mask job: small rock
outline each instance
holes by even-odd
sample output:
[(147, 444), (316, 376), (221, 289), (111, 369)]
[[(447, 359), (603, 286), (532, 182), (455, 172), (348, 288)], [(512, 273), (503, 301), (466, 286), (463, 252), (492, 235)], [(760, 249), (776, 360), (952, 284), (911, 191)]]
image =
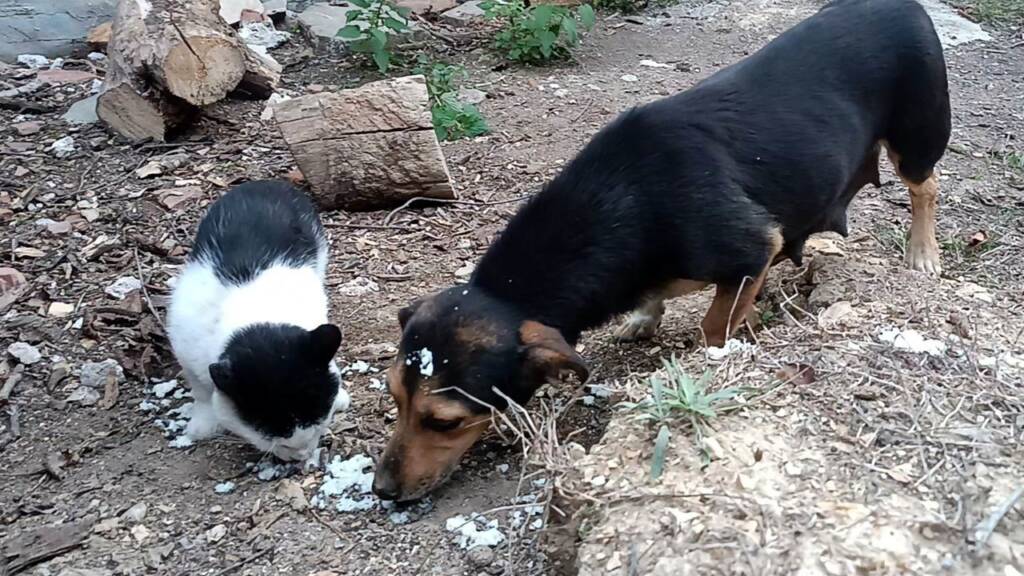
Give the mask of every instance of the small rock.
[(487, 546), (478, 546), (469, 550), (467, 554), (467, 560), (470, 565), (475, 568), (480, 569), (490, 566), (496, 560), (496, 555), (493, 549)]
[(72, 304), (60, 302), (52, 302), (49, 306), (47, 312), (48, 316), (58, 318), (66, 317), (72, 314), (76, 307)]
[(108, 295), (119, 300), (124, 300), (127, 296), (133, 292), (141, 289), (142, 285), (140, 280), (131, 276), (125, 276), (119, 278), (112, 284), (105, 288), (104, 292)]
[(621, 80), (625, 82), (636, 82), (640, 79), (635, 75), (631, 74), (625, 74), (621, 76)]
[(206, 532), (205, 537), (208, 543), (217, 543), (225, 537), (227, 533), (227, 528), (224, 524), (220, 524), (215, 526)]
[(101, 62), (105, 61), (107, 57), (104, 53), (100, 52), (90, 52), (87, 56), (87, 60), (94, 62)]
[(95, 74), (86, 71), (76, 70), (50, 69), (52, 70), (40, 71), (37, 75), (38, 80), (57, 86), (69, 84), (77, 84), (90, 81), (96, 78)]
[(482, 0), (470, 0), (442, 13), (440, 17), (442, 21), (453, 26), (464, 26), (476, 21), (482, 20), (485, 16), (485, 12), (480, 6)]
[(41, 69), (50, 67), (51, 62), (47, 57), (35, 54), (24, 54), (17, 56), (16, 62), (33, 69)]
[(85, 406), (91, 406), (96, 404), (100, 400), (101, 396), (97, 390), (84, 386), (80, 386), (70, 393), (66, 400), (68, 402), (79, 403)]
[(75, 125), (84, 125), (97, 123), (99, 120), (97, 113), (98, 94), (94, 94), (90, 96), (74, 103), (62, 117), (67, 123)]
[(465, 264), (454, 272), (455, 277), (460, 280), (468, 280), (471, 276), (475, 268), (472, 262), (466, 262)]
[(131, 529), (130, 532), (133, 538), (139, 543), (143, 543), (149, 540), (152, 536), (152, 532), (142, 524), (138, 524)]
[(72, 155), (76, 150), (75, 141), (73, 137), (69, 136), (65, 136), (52, 143), (48, 149), (49, 151), (53, 152), (56, 157), (62, 159)]
[(283, 31), (276, 30), (273, 24), (265, 21), (245, 23), (239, 31), (239, 36), (248, 46), (257, 46), (267, 49), (273, 49), (288, 41), (291, 37), (290, 33)]
[(458, 97), (460, 101), (467, 104), (476, 105), (481, 103), (487, 99), (487, 93), (481, 90), (473, 88), (461, 88), (458, 93)]
[(41, 126), (39, 122), (28, 122), (22, 122), (11, 125), (19, 136), (28, 136), (40, 132)]
[(30, 365), (37, 363), (42, 358), (40, 351), (36, 347), (24, 342), (15, 342), (8, 346), (7, 351), (10, 355), (17, 359), (21, 364)]
[(141, 502), (134, 505), (125, 512), (122, 516), (123, 519), (136, 524), (142, 522), (148, 511), (148, 506), (144, 503)]
[(29, 175), (31, 172), (30, 170), (20, 165), (15, 168), (14, 177), (17, 178), (23, 178)]
[(105, 388), (108, 377), (113, 377), (119, 385), (124, 379), (124, 373), (123, 369), (116, 360), (107, 358), (101, 362), (87, 362), (83, 364), (80, 370), (80, 382), (81, 386), (95, 389), (101, 389)]
[(376, 282), (370, 279), (362, 277), (358, 277), (343, 284), (339, 287), (339, 293), (345, 296), (352, 297), (359, 297), (367, 294), (379, 292), (380, 288)]
[(116, 517), (111, 517), (98, 522), (93, 526), (92, 531), (99, 534), (109, 534), (114, 532), (121, 526), (121, 519)]

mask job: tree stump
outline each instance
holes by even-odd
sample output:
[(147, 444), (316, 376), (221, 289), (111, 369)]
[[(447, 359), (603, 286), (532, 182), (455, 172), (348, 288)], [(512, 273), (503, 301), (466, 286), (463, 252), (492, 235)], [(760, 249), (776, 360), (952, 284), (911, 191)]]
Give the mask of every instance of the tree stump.
[(246, 91), (260, 97), (268, 97), (279, 80), (280, 72), (248, 48), (219, 15), (219, 0), (121, 0), (114, 20), (108, 54), (110, 63), (103, 93), (99, 96), (97, 110), (99, 116), (114, 132), (133, 140), (145, 139), (166, 140), (170, 132), (189, 119), (198, 108), (222, 99), (245, 80)]
[(274, 117), (302, 172), (312, 188), (313, 198), (322, 209), (371, 210), (393, 207), (414, 197), (449, 199), (456, 198), (446, 164), (432, 125), (429, 100), (424, 76), (418, 75), (370, 83), (355, 89), (332, 93), (312, 94), (274, 104)]

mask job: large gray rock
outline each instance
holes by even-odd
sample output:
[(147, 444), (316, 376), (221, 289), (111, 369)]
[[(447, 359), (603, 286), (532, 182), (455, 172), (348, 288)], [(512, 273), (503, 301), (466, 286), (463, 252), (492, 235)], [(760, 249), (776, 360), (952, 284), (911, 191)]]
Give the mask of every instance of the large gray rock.
[(96, 26), (112, 19), (115, 11), (116, 0), (0, 0), (0, 60), (14, 62), (19, 54), (40, 54), (50, 57), (63, 57), (79, 52), (89, 52), (85, 40), (90, 30)]

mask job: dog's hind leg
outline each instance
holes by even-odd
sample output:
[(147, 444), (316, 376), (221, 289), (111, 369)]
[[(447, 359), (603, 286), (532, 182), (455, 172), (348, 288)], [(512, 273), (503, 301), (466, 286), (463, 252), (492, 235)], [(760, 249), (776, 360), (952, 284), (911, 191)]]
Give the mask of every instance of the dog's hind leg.
[(782, 249), (783, 245), (782, 235), (777, 229), (773, 229), (770, 234), (769, 253), (760, 272), (755, 276), (745, 276), (738, 282), (717, 282), (715, 297), (701, 324), (701, 329), (708, 346), (722, 347), (735, 330), (746, 321), (748, 315), (753, 309), (756, 298), (762, 287), (773, 262)]
[(664, 300), (698, 291), (706, 287), (709, 283), (690, 280), (676, 280), (650, 293), (639, 307), (631, 313), (613, 332), (613, 336), (616, 341), (623, 342), (635, 341), (652, 338), (656, 333), (665, 311)]

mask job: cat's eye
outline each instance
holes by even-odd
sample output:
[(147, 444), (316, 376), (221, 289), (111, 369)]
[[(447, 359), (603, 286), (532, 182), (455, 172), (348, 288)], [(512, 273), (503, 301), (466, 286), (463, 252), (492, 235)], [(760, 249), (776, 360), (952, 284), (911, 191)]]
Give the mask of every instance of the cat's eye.
[(462, 418), (450, 419), (438, 419), (431, 416), (428, 416), (423, 419), (422, 424), (424, 428), (439, 432), (445, 432), (453, 430), (457, 428), (462, 424), (463, 420)]

